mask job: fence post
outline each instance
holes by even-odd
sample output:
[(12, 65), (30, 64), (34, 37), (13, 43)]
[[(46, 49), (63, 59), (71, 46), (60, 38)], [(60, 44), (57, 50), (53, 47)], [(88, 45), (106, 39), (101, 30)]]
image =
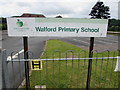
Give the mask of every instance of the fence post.
[[(92, 69), (92, 59), (89, 59), (88, 68), (87, 81), (86, 86), (86, 90), (89, 90), (90, 86), (91, 73)], [(94, 37), (90, 37), (90, 43), (89, 54), (89, 58), (92, 58), (93, 54), (94, 41)]]

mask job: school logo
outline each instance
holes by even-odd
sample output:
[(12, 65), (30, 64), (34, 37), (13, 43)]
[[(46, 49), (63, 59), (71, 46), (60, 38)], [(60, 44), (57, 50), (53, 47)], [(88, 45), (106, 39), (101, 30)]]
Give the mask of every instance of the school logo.
[(15, 25), (14, 30), (16, 30), (20, 32), (22, 32), (30, 29), (29, 28), (28, 26), (27, 28), (27, 23), (19, 19), (16, 19), (16, 27)]
[(19, 27), (23, 27), (24, 25), (23, 21), (22, 21), (19, 19), (17, 19), (16, 25)]

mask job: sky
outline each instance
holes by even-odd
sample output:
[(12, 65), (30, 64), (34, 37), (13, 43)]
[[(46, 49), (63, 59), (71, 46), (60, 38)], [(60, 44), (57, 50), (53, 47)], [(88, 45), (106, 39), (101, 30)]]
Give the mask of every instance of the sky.
[[(23, 14), (24, 13), (41, 14), (45, 15), (47, 17), (55, 17), (59, 15), (60, 15), (65, 18), (90, 18), (89, 14), (92, 8), (96, 3), (99, 0), (0, 0), (0, 17), (6, 17), (15, 16), (19, 16)], [(101, 0), (99, 1), (103, 1), (105, 6), (109, 6), (110, 8), (111, 19), (112, 18), (118, 19), (119, 16), (118, 15), (118, 5), (119, 7), (118, 3), (120, 0)]]

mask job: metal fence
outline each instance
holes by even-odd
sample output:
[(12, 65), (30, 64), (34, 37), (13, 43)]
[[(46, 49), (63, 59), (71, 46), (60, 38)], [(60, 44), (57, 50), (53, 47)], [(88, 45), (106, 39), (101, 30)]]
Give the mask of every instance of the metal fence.
[(4, 50), (1, 52), (2, 60), (2, 88), (5, 89), (7, 88), (8, 89), (12, 90), (13, 88), (17, 88), (20, 87), (18, 86), (22, 84), (20, 83), (24, 80), (25, 76), (24, 62), (9, 62), (7, 61), (7, 57), (6, 50)]
[[(39, 86), (45, 86), (47, 88), (86, 88), (87, 83), (88, 65), (88, 61), (91, 59), (92, 59), (92, 67), (90, 83), (90, 88), (118, 88), (118, 84), (119, 84), (118, 80), (118, 76), (119, 72), (115, 72), (114, 70), (116, 66), (117, 59), (117, 55), (118, 57), (120, 53), (119, 49), (118, 51), (108, 51), (101, 52), (93, 51), (93, 58), (91, 58), (90, 59), (87, 51), (81, 51), (77, 52), (77, 53), (71, 50), (64, 52), (58, 51), (58, 50), (51, 53), (50, 53), (43, 51), (44, 53), (40, 60), (42, 60), (42, 70), (32, 71), (29, 78), (30, 78), (30, 88), (35, 88), (37, 85), (39, 89), (40, 88)], [(14, 86), (18, 80), (14, 79), (24, 77), (23, 73), (21, 76), (21, 70), (24, 70), (24, 66), (20, 63), (24, 63), (25, 61), (30, 62), (30, 60), (34, 59), (34, 53), (30, 52), (26, 52), (29, 53), (29, 58), (31, 59), (26, 59), (18, 58), (16, 59), (11, 57), (11, 61), (7, 61), (8, 64), (11, 63), (11, 68), (14, 70), (11, 72), (15, 78), (10, 82), (13, 83)], [(14, 63), (19, 63), (16, 65), (20, 67), (20, 68), (16, 70), (15, 69)], [(16, 72), (20, 74), (19, 76), (14, 74), (16, 73)], [(22, 88), (25, 88), (25, 85), (23, 85)], [(21, 81), (24, 79), (20, 79)], [(29, 69), (30, 71), (32, 70), (30, 69)], [(18, 56), (19, 58), (19, 53)], [(9, 68), (8, 69), (9, 71)]]

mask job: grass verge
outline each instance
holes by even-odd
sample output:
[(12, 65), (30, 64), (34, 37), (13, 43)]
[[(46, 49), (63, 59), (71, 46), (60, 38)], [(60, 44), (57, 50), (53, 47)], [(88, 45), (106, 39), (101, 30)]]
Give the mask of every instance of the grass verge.
[[(49, 88), (85, 88), (86, 86), (87, 75), (88, 67), (88, 60), (84, 60), (70, 60), (60, 61), (62, 60), (54, 61), (55, 60), (49, 61), (43, 61), (43, 70), (39, 71), (33, 71), (30, 77), (31, 88), (34, 88), (35, 85), (46, 85), (48, 89)], [(117, 88), (118, 86), (118, 73), (114, 71), (116, 63), (116, 59), (97, 59), (97, 58), (92, 61), (91, 84), (91, 88)], [(61, 41), (59, 40), (48, 40), (47, 42), (46, 53), (43, 54), (42, 58), (70, 58), (74, 57), (76, 58), (80, 57), (80, 58), (84, 57), (84, 58), (88, 57), (88, 51), (75, 46)], [(109, 52), (105, 51), (107, 52), (98, 53), (94, 53), (94, 57), (114, 57), (118, 55), (118, 52), (116, 51), (111, 51)], [(60, 50), (60, 53), (56, 52), (53, 51)], [(82, 50), (84, 50), (83, 52), (79, 53), (78, 52)], [(72, 50), (67, 53), (65, 51)], [(67, 54), (67, 57), (66, 55)]]

